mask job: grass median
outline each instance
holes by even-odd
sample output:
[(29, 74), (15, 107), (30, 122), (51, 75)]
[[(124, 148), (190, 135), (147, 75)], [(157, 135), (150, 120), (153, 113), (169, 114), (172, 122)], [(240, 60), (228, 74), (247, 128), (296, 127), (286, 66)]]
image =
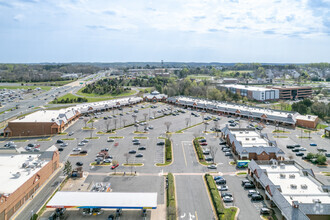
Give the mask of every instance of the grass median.
[(175, 191), (174, 177), (172, 173), (168, 173), (167, 178), (168, 183), (166, 191), (166, 195), (167, 215), (167, 220), (176, 220), (177, 218), (176, 204)]
[(222, 219), (229, 220), (234, 220), (236, 215), (237, 209), (236, 207), (225, 208), (222, 200), (218, 190), (215, 182), (213, 178), (214, 177), (209, 174), (205, 174), (205, 176), (204, 176), (206, 181), (208, 190), (211, 198), (214, 209), (216, 213), (217, 219), (222, 220)]

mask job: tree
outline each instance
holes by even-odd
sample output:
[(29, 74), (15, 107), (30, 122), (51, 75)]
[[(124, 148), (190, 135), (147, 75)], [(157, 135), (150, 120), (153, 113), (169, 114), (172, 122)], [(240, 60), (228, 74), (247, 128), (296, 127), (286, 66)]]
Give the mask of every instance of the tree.
[(109, 131), (110, 123), (111, 125), (111, 119), (106, 120), (104, 121), (106, 128), (106, 132)]
[(134, 120), (134, 123), (136, 123), (137, 115), (133, 114), (132, 116)]
[(128, 120), (124, 118), (123, 120), (124, 128), (125, 126), (127, 121)]
[(84, 121), (83, 119), (85, 126), (83, 127), (87, 127), (87, 122), (90, 120), (88, 118), (84, 118)]
[(168, 121), (164, 123), (166, 127), (166, 133), (169, 133), (169, 131), (171, 125), (173, 123)]
[(327, 160), (325, 155), (320, 154), (318, 155), (316, 160), (319, 165), (324, 165), (326, 163), (326, 159)]
[(185, 118), (186, 126), (187, 128), (190, 122), (190, 118)]
[(64, 175), (68, 176), (71, 175), (72, 169), (72, 165), (70, 161), (68, 160), (67, 160), (64, 167), (63, 171)]
[(130, 154), (129, 153), (125, 153), (124, 156), (126, 160), (126, 164), (130, 164), (129, 163)]
[(217, 131), (219, 131), (218, 124), (219, 126), (219, 121), (214, 121), (214, 129), (217, 135), (217, 138), (219, 136), (219, 132)]
[(154, 116), (154, 118), (156, 118), (156, 113), (158, 112), (154, 111), (152, 112)]
[[(120, 163), (116, 160), (112, 160), (112, 165), (116, 165)], [(117, 169), (113, 169), (115, 170), (115, 174)]]
[(213, 163), (215, 163), (215, 158), (218, 148), (213, 145), (212, 144), (209, 148), (210, 152), (210, 154), (212, 158)]
[(144, 119), (145, 122), (147, 119), (148, 113), (143, 113)]
[(208, 122), (204, 122), (205, 130), (205, 134), (207, 131), (207, 126), (210, 124)]
[(116, 131), (118, 119), (116, 117), (114, 120), (115, 129)]

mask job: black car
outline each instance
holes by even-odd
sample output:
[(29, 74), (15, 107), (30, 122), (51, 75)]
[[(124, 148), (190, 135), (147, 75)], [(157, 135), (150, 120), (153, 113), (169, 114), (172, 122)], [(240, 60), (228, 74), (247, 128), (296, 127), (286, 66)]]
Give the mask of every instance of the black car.
[(205, 161), (213, 161), (213, 158), (211, 157), (207, 157), (206, 156)]
[(259, 194), (254, 194), (251, 196), (251, 200), (256, 201), (258, 201), (263, 200), (263, 196)]
[(140, 142), (133, 142), (133, 145), (140, 145)]
[(58, 152), (59, 150), (60, 152), (64, 150), (63, 148), (58, 148)]
[(77, 162), (76, 165), (79, 166), (83, 166), (83, 163), (81, 162)]
[(207, 140), (205, 139), (200, 139), (199, 142), (207, 142)]
[(30, 143), (26, 146), (33, 148), (31, 147), (35, 147), (35, 144), (33, 144)]
[(268, 208), (264, 208), (266, 207), (262, 208), (261, 207), (260, 214), (263, 215), (268, 215), (272, 214), (272, 210)]
[(130, 150), (129, 153), (131, 154), (135, 154), (137, 152), (134, 150)]
[(222, 198), (226, 196), (231, 197), (233, 197), (232, 193), (228, 192), (224, 192), (220, 194), (222, 195), (221, 196)]
[(291, 150), (293, 151), (291, 152), (299, 152), (299, 148), (295, 148)]
[(250, 183), (250, 181), (246, 179), (242, 180), (241, 186), (242, 185), (243, 186), (248, 183)]
[(221, 184), (226, 184), (226, 180), (224, 179), (218, 179), (217, 181), (216, 179), (216, 184), (220, 185)]
[(141, 146), (137, 149), (140, 150), (146, 150), (146, 147), (145, 146)]
[(87, 154), (87, 151), (85, 150), (83, 150), (78, 153), (82, 154)]
[(252, 183), (246, 183), (244, 186), (245, 189), (255, 189), (256, 188), (254, 184)]
[(166, 143), (161, 141), (156, 143), (158, 144), (156, 145), (164, 145)]
[(218, 144), (220, 145), (226, 145), (226, 143), (227, 142), (223, 141)]
[(292, 145), (287, 145), (286, 147), (287, 149), (291, 149), (296, 148)]
[(58, 139), (56, 143), (60, 144), (65, 142), (63, 141), (59, 139), (59, 141)]
[(296, 153), (296, 156), (304, 156), (304, 154), (305, 153), (300, 152)]
[(298, 144), (297, 144), (293, 146), (296, 148), (298, 148), (302, 146)]
[(108, 216), (108, 220), (114, 220), (115, 219), (114, 214), (113, 216), (112, 214)]

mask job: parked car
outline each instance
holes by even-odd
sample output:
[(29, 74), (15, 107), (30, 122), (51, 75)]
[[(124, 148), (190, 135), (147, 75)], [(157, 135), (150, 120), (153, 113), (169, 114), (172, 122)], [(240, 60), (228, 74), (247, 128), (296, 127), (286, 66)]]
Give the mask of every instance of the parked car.
[(119, 166), (119, 164), (116, 164), (112, 165), (111, 169), (114, 169)]
[(232, 153), (230, 152), (225, 152), (225, 156), (232, 156)]
[(206, 156), (205, 161), (213, 161), (213, 158), (211, 157), (207, 157)]
[(164, 145), (166, 143), (162, 141), (159, 141), (158, 143), (157, 141), (157, 145)]
[(222, 150), (224, 152), (230, 152), (230, 149), (227, 147), (223, 147)]
[(69, 132), (68, 135), (71, 136), (75, 133), (73, 132)]
[(132, 142), (134, 143), (135, 142), (139, 142), (141, 140), (137, 139), (133, 139)]
[(74, 152), (79, 151), (81, 151), (81, 148), (75, 147), (77, 148), (73, 148), (73, 150)]
[(59, 144), (64, 143), (64, 141), (63, 141), (59, 139), (59, 141), (58, 139), (56, 143)]
[(224, 185), (222, 186), (217, 186), (217, 189), (220, 191), (227, 191), (228, 190), (228, 186)]
[(136, 157), (143, 157), (143, 154), (141, 153), (137, 154), (136, 153)]
[(249, 190), (248, 193), (248, 197), (250, 197), (254, 194), (260, 194), (258, 191), (254, 190)]
[(210, 151), (211, 150), (206, 149), (208, 150), (204, 150), (202, 151), (204, 155), (209, 155)]
[(264, 207), (260, 209), (260, 214), (263, 215), (271, 215), (272, 214), (272, 210), (268, 208)]
[(99, 151), (103, 152), (102, 151), (108, 152), (109, 150), (109, 148), (104, 148)]
[(296, 149), (299, 149), (299, 151), (306, 151), (307, 149), (302, 147), (300, 147)]
[(201, 142), (200, 145), (204, 146), (208, 145), (207, 142)]
[(115, 218), (113, 214), (110, 214), (107, 219), (110, 220), (114, 220)]
[(90, 141), (86, 139), (84, 139), (80, 142), (87, 143)]
[(137, 149), (140, 150), (146, 150), (146, 147), (145, 146), (141, 146)]
[(87, 151), (86, 150), (82, 150), (81, 152), (80, 150), (80, 154), (87, 154)]
[(85, 143), (84, 142), (80, 142), (79, 144), (78, 142), (78, 146), (85, 146)]
[(254, 201), (258, 201), (263, 200), (263, 196), (259, 194), (254, 194), (251, 196), (251, 200)]
[(111, 163), (113, 161), (110, 159), (104, 159), (103, 162), (106, 163)]
[(310, 143), (310, 146), (317, 146), (317, 144), (315, 143)]
[(76, 165), (79, 166), (83, 166), (83, 163), (81, 162), (77, 162)]
[(207, 140), (205, 139), (199, 139), (199, 142), (207, 142)]
[(63, 148), (58, 148), (58, 152), (59, 150), (60, 152), (64, 150)]
[(133, 142), (133, 145), (140, 145), (140, 142)]
[(292, 152), (299, 152), (301, 150), (299, 148), (296, 148), (292, 149)]
[(289, 149), (293, 149), (296, 148), (292, 145), (287, 145), (286, 148)]
[(218, 184), (219, 185), (226, 184), (226, 180), (224, 179), (220, 179), (215, 181), (217, 185)]
[(135, 154), (136, 152), (136, 150), (130, 150), (129, 153), (131, 154)]
[(114, 142), (114, 139), (108, 139), (107, 142)]
[(296, 156), (304, 156), (304, 154), (305, 153), (300, 152), (296, 153)]
[(68, 146), (68, 143), (62, 143), (61, 142), (60, 147), (64, 147)]
[(223, 202), (227, 203), (228, 202), (233, 202), (233, 197), (228, 196), (224, 196), (226, 197), (223, 197)]
[(221, 195), (221, 197), (230, 196), (228, 197), (233, 197), (232, 193), (230, 192), (222, 192)]
[(212, 165), (208, 165), (207, 168), (212, 169), (217, 169), (217, 166), (213, 164)]
[(256, 188), (254, 184), (249, 182), (249, 183), (244, 184), (244, 188), (247, 189), (255, 189)]
[(221, 176), (215, 176), (214, 179), (215, 181), (221, 179), (225, 179)]

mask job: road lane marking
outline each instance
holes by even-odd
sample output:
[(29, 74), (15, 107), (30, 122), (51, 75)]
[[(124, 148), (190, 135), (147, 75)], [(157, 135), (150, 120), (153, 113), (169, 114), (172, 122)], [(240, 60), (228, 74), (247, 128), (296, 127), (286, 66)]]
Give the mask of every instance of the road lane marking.
[(195, 214), (196, 220), (198, 220), (197, 210), (196, 212), (195, 210)]
[(185, 164), (187, 168), (187, 163), (184, 149), (184, 145), (183, 142), (181, 142), (182, 146), (182, 147), (184, 158)]

